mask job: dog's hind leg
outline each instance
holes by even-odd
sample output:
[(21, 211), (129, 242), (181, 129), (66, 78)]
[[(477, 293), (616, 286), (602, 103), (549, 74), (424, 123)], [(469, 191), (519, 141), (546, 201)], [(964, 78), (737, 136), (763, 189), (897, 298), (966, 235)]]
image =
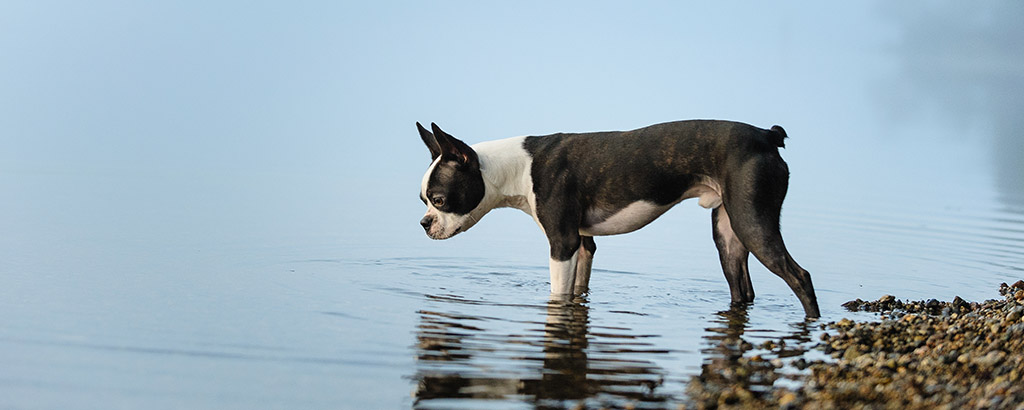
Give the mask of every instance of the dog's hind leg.
[(755, 296), (749, 274), (748, 267), (748, 258), (749, 252), (733, 231), (729, 216), (724, 207), (720, 206), (712, 210), (712, 228), (713, 238), (719, 252), (722, 268), (729, 285), (732, 303), (737, 304), (751, 303)]
[(737, 237), (745, 246), (766, 268), (784, 280), (800, 300), (807, 317), (819, 317), (820, 314), (810, 274), (796, 263), (787, 250), (780, 231), (779, 219), (782, 205), (788, 186), (788, 168), (781, 158), (775, 157), (748, 162), (724, 192), (723, 205), (727, 211), (731, 221), (731, 225)]
[(581, 236), (581, 240), (576, 268), (575, 282), (574, 289), (574, 293), (581, 294), (587, 292), (589, 288), (589, 282), (591, 274), (593, 259), (596, 249), (596, 244), (592, 236)]

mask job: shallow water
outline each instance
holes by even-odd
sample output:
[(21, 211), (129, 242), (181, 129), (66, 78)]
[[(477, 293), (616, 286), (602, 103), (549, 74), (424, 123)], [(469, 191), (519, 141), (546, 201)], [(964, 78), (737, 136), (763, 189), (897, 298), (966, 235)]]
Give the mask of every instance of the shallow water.
[[(35, 38), (55, 63), (0, 39), (16, 63), (0, 68), (3, 91), (48, 90), (1, 102), (5, 148), (0, 152), (0, 408), (674, 408), (687, 400), (687, 385), (695, 376), (716, 384), (739, 380), (764, 386), (789, 384), (801, 373), (794, 366), (754, 374), (736, 374), (734, 364), (755, 355), (786, 362), (823, 358), (810, 351), (822, 323), (843, 317), (870, 319), (870, 313), (848, 313), (839, 305), (854, 298), (875, 299), (888, 293), (902, 299), (995, 299), (998, 284), (1024, 278), (1024, 146), (1021, 8), (1010, 2), (978, 10), (949, 4), (921, 13), (877, 4), (843, 6), (842, 11), (790, 4), (777, 10), (704, 10), (709, 13), (568, 8), (525, 17), (520, 10), (504, 10), (507, 20), (491, 21), (486, 34), (466, 43), (455, 40), (464, 30), (479, 30), (491, 10), (390, 10), (385, 5), (319, 10), (252, 10), (254, 20), (234, 21), (222, 10), (132, 10), (123, 22), (115, 14), (94, 16), (126, 23), (59, 34), (31, 27), (31, 20), (53, 15), (28, 9), (2, 13), (24, 17), (19, 25), (0, 25), (14, 34), (54, 35)], [(787, 127), (787, 148), (781, 152), (793, 172), (781, 222), (789, 250), (811, 272), (822, 313), (820, 321), (808, 321), (786, 284), (750, 259), (756, 300), (750, 307), (730, 310), (729, 292), (710, 236), (710, 212), (686, 201), (640, 232), (599, 239), (590, 294), (571, 301), (548, 300), (547, 245), (531, 218), (513, 210), (496, 210), (470, 231), (443, 242), (427, 240), (417, 223), (423, 206), (416, 198), (427, 155), (411, 123), (439, 117), (453, 124), (447, 130), (472, 143), (519, 133), (623, 129), (694, 116), (736, 119), (770, 127), (775, 122)], [(142, 32), (150, 37), (124, 36), (197, 49), (157, 48), (189, 61), (204, 61), (201, 69), (166, 72), (163, 53), (144, 60), (109, 44), (141, 54), (151, 43), (117, 43), (119, 32)], [(629, 22), (630, 32), (581, 24), (569, 33), (544, 31), (585, 10), (590, 22)], [(464, 70), (405, 64), (404, 56), (426, 61), (459, 60)], [(428, 33), (411, 29), (422, 15), (451, 23)], [(639, 69), (633, 59), (672, 49), (672, 55)], [(514, 65), (520, 58), (554, 62), (539, 72)], [(221, 42), (185, 35), (180, 27), (202, 27)], [(745, 33), (765, 20), (780, 22), (754, 37)], [(241, 67), (231, 62), (263, 57), (276, 63)], [(527, 17), (537, 20), (535, 39), (518, 26)], [(150, 71), (178, 81), (147, 86)], [(273, 51), (287, 53), (301, 69), (291, 70)], [(722, 60), (693, 64), (692, 55), (716, 55)], [(432, 60), (419, 50), (447, 43)], [(75, 54), (82, 44), (109, 54)], [(370, 16), (340, 24), (329, 16)], [(447, 86), (430, 104), (412, 104)], [(611, 61), (593, 61), (590, 54), (612, 52)], [(564, 97), (546, 103), (535, 97), (548, 92)], [(592, 85), (623, 78), (594, 94)], [(786, 339), (786, 346), (765, 346), (764, 341)], [(141, 68), (105, 62), (135, 61)], [(274, 85), (254, 88), (245, 79)], [(751, 69), (751, 56), (765, 63)]]

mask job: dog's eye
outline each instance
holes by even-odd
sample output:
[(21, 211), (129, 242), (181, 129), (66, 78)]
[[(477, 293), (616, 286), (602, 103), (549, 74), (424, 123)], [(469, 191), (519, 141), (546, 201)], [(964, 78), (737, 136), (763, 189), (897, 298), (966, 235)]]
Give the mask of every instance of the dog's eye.
[(434, 197), (433, 199), (432, 197), (432, 202), (435, 207), (442, 207), (445, 203), (445, 201), (443, 197)]

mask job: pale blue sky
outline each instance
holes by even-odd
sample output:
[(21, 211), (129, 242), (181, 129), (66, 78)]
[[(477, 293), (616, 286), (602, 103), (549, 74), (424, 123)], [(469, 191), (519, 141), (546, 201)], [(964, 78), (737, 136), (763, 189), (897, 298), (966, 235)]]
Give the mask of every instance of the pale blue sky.
[(280, 4), (241, 2), (27, 2), (5, 2), (0, 8), (0, 43), (5, 62), (0, 68), (0, 125), (6, 142), (2, 159), (27, 166), (198, 168), (238, 168), (287, 172), (330, 172), (347, 168), (338, 161), (354, 162), (372, 169), (389, 158), (412, 158), (416, 136), (411, 123), (435, 121), (470, 140), (565, 130), (620, 129), (691, 117), (735, 118), (764, 125), (792, 123), (827, 109), (841, 110), (843, 97), (864, 91), (848, 89), (835, 78), (866, 67), (849, 67), (866, 48), (891, 35), (892, 28), (846, 24), (850, 13), (872, 13), (860, 6), (781, 5), (756, 9), (739, 3), (727, 8), (659, 1), (643, 4), (600, 2), (502, 4), (467, 2), (307, 2)]
[[(393, 217), (372, 220), (404, 226), (420, 212), (415, 197), (427, 157), (412, 124), (434, 122), (470, 143), (514, 135), (634, 128), (665, 121), (694, 118), (734, 119), (761, 126), (784, 125), (792, 139), (785, 154), (796, 174), (794, 186), (816, 191), (852, 183), (861, 190), (891, 179), (892, 170), (857, 170), (866, 156), (907, 157), (901, 149), (922, 150), (912, 138), (967, 142), (962, 154), (976, 159), (994, 155), (983, 136), (995, 129), (1013, 129), (1012, 116), (985, 107), (1019, 107), (1004, 100), (1019, 88), (1021, 67), (1012, 44), (998, 39), (1022, 37), (1012, 24), (1021, 9), (1009, 3), (979, 10), (947, 4), (918, 9), (869, 3), (837, 3), (537, 2), (261, 2), (7, 1), (0, 4), (0, 170), (16, 181), (25, 173), (160, 175), (162, 179), (142, 183), (173, 198), (175, 188), (203, 179), (216, 180), (205, 195), (262, 198), (284, 196), (295, 199), (265, 210), (265, 216), (290, 211), (308, 215), (320, 212), (366, 222), (361, 214), (400, 204)], [(982, 55), (961, 65), (948, 64), (965, 51)], [(842, 184), (812, 177), (837, 173), (852, 179)], [(918, 167), (910, 167), (903, 177), (916, 182)], [(966, 132), (946, 133), (950, 124)], [(952, 172), (944, 178), (973, 178)], [(232, 217), (227, 210), (210, 218)]]

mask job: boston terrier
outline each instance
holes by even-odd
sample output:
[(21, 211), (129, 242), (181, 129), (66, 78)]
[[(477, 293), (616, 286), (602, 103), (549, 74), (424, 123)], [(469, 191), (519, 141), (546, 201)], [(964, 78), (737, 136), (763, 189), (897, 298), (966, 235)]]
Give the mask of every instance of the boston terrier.
[(472, 227), (490, 210), (501, 207), (517, 208), (532, 216), (547, 237), (550, 247), (550, 283), (553, 296), (587, 292), (596, 245), (593, 236), (622, 234), (640, 229), (683, 200), (697, 197), (700, 206), (711, 209), (713, 237), (734, 304), (747, 304), (755, 299), (746, 261), (750, 252), (769, 270), (784, 280), (800, 300), (807, 317), (820, 317), (810, 274), (798, 265), (786, 249), (780, 231), (780, 212), (788, 186), (789, 170), (778, 151), (788, 136), (782, 127), (776, 125), (767, 130), (736, 122), (708, 120), (691, 120), (659, 124), (624, 132), (564, 133), (541, 136), (517, 137), (468, 145), (432, 124), (432, 133), (417, 122), (418, 133), (431, 152), (432, 162), (422, 180), (420, 196), (428, 210), (420, 222), (430, 239), (447, 239)]

